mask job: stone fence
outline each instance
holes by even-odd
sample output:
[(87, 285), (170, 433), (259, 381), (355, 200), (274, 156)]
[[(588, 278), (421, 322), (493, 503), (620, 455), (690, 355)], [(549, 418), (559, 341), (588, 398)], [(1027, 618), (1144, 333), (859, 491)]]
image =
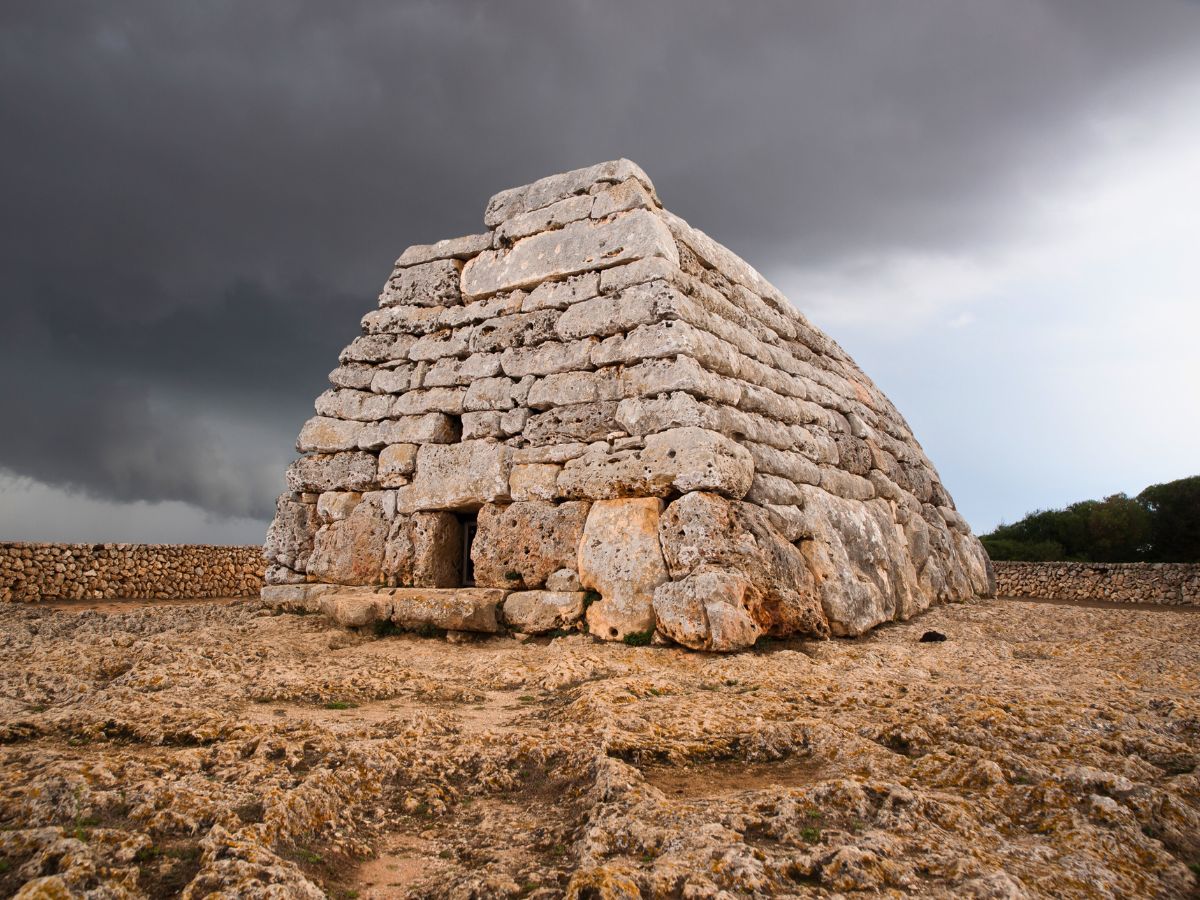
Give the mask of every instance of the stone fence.
[(260, 546), (156, 545), (119, 543), (85, 544), (15, 543), (0, 543), (0, 602), (28, 602), (53, 599), (92, 600), (131, 597), (160, 599), (256, 596), (264, 583), (265, 566)]
[(1040, 563), (1018, 562), (993, 562), (997, 583), (997, 596), (1029, 596), (1048, 599), (1071, 600), (1095, 600), (1200, 607), (1200, 564), (1140, 563), (1121, 564), (1056, 562)]

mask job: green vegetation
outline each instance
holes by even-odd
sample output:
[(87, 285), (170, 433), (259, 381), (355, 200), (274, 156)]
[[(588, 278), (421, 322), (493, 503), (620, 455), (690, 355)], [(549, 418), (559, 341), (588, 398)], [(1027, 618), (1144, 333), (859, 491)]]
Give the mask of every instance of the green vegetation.
[(338, 701), (330, 701), (325, 704), (325, 709), (338, 710), (343, 710), (357, 707), (358, 704), (350, 702)]
[(1069, 505), (1064, 509), (1035, 511), (1014, 524), (1000, 526), (980, 539), (991, 558), (998, 561), (1167, 562), (1200, 562), (1200, 475), (1148, 487), (1135, 498), (1117, 493), (1100, 501), (1090, 500)]
[(651, 643), (654, 633), (654, 628), (644, 632), (632, 632), (625, 635), (622, 642), (630, 646), (645, 646)]
[(810, 843), (815, 843), (820, 839), (821, 831), (819, 828), (810, 828), (803, 828), (800, 833), (803, 840)]

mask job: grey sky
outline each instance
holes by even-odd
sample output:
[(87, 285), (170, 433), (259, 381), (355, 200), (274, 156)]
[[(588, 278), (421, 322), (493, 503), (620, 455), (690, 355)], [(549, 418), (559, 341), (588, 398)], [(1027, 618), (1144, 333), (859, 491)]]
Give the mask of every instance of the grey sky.
[(0, 383), (8, 398), (0, 457), (0, 539), (259, 541), (298, 428), (404, 246), (479, 231), (489, 194), (555, 172), (625, 155), (646, 168), (666, 206), (749, 259), (839, 341), (898, 404), (977, 531), (1027, 510), (1200, 472), (1196, 353), (1199, 272), (1180, 233), (1200, 226), (1196, 170), (1200, 138), (1200, 4), (1182, 0), (1046, 2), (603, 3), (113, 3), (62, 10), (37, 3), (5, 3), (0, 15)]

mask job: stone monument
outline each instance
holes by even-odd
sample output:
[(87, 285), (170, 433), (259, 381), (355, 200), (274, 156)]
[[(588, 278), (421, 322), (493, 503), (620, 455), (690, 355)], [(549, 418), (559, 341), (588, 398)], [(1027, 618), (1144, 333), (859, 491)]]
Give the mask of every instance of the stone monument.
[(852, 635), (939, 603), (995, 594), (995, 580), (989, 560), (900, 413), (852, 360), (744, 260), (663, 208), (646, 173), (624, 158), (497, 193), (485, 209), (487, 233), (408, 248), (399, 259), (359, 337), (346, 347), (300, 436), (264, 549), (268, 601), (319, 608), (351, 626), (389, 618), (400, 626), (535, 633), (578, 627), (606, 640), (659, 636), (694, 649), (737, 651), (764, 635)]

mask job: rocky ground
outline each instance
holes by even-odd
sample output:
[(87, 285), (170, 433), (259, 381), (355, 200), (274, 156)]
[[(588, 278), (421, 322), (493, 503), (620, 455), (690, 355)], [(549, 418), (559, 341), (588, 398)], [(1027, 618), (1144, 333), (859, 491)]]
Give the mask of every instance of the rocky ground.
[[(346, 632), (317, 615), (279, 614), (252, 600), (234, 603), (84, 611), (10, 606), (0, 609), (0, 897), (405, 897), (620, 898), (843, 897), (1104, 898), (1195, 897), (1200, 856), (1200, 613), (1085, 608), (997, 600), (942, 607), (854, 640), (778, 643), (730, 657), (666, 647), (598, 644), (580, 633), (523, 645), (508, 637), (455, 645), (431, 636)], [(918, 641), (930, 629), (946, 634), (945, 643)]]

